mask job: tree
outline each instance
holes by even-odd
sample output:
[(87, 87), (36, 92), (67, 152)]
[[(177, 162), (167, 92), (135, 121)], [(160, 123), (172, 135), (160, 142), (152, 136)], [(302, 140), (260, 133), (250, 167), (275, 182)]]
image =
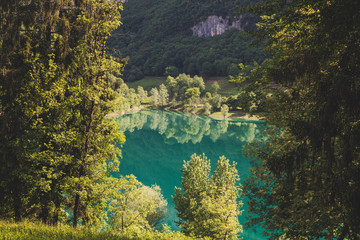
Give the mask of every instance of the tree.
[(148, 96), (148, 92), (144, 90), (142, 86), (138, 86), (137, 91), (137, 92), (139, 96), (140, 103), (142, 103), (146, 100)]
[(306, 238), (311, 239), (358, 239), (360, 235), (360, 207), (358, 203), (360, 192), (359, 138), (360, 134), (359, 61), (360, 45), (358, 40), (360, 36), (358, 12), (359, 2), (354, 0), (340, 1), (279, 1), (272, 0), (251, 9), (255, 12), (263, 14), (262, 20), (259, 24), (260, 28), (256, 34), (269, 40), (266, 45), (274, 57), (262, 67), (261, 75), (252, 81), (252, 85), (260, 85), (257, 89), (272, 89), (266, 100), (266, 118), (269, 126), (266, 139), (253, 144), (247, 151), (253, 162), (252, 172), (244, 186), (245, 192), (249, 199), (249, 210), (252, 218), (247, 226), (259, 224), (266, 229), (265, 233), (274, 239), (283, 235), (292, 239)]
[(177, 67), (173, 66), (169, 66), (165, 68), (165, 71), (164, 75), (167, 76), (175, 77), (179, 75), (179, 71)]
[(229, 111), (229, 107), (225, 104), (224, 103), (221, 107), (221, 112), (224, 117), (224, 119), (227, 115)]
[(115, 93), (109, 87), (106, 73), (111, 72), (119, 74), (124, 65), (116, 61), (106, 53), (106, 41), (111, 32), (120, 25), (120, 9), (117, 1), (96, 1), (88, 0), (75, 5), (83, 10), (78, 17), (77, 24), (79, 28), (84, 30), (77, 46), (74, 50), (73, 59), (74, 63), (69, 70), (69, 82), (68, 101), (65, 106), (74, 114), (66, 125), (71, 129), (73, 138), (69, 138), (70, 147), (63, 154), (70, 154), (73, 158), (70, 174), (72, 178), (65, 193), (71, 198), (69, 206), (73, 213), (73, 227), (77, 226), (79, 219), (85, 224), (90, 221), (87, 211), (91, 206), (87, 201), (91, 195), (94, 184), (102, 181), (109, 171), (118, 170), (118, 158), (119, 150), (115, 144), (124, 142), (124, 136), (119, 132), (116, 124), (104, 117), (112, 110)]
[(185, 97), (190, 103), (190, 101), (195, 99), (198, 98), (199, 98), (200, 94), (200, 89), (197, 87), (193, 87), (195, 88), (188, 88), (185, 93)]
[(179, 221), (178, 224), (186, 235), (193, 235), (199, 237), (209, 237), (215, 239), (236, 239), (238, 233), (242, 230), (238, 220), (240, 204), (237, 199), (239, 194), (239, 188), (237, 184), (239, 178), (235, 163), (231, 164), (224, 157), (220, 157), (213, 175), (210, 178), (210, 162), (203, 153), (202, 157), (194, 154), (188, 162), (184, 162), (181, 172), (183, 173), (182, 188), (175, 188), (175, 193), (173, 196), (175, 207), (178, 212)]
[(201, 92), (203, 92), (205, 89), (205, 84), (203, 78), (196, 75), (195, 75), (192, 80), (192, 83), (190, 80), (190, 86), (194, 87), (198, 87)]
[(108, 182), (106, 185), (110, 192), (109, 207), (107, 212), (110, 225), (114, 229), (118, 229), (121, 231), (125, 231), (130, 228), (144, 228), (144, 229), (160, 227), (160, 223), (162, 223), (166, 216), (167, 201), (162, 197), (161, 190), (158, 186), (154, 185), (150, 187), (144, 185), (136, 179), (136, 177), (132, 175), (116, 178), (108, 178)]
[(1, 4), (1, 18), (6, 20), (1, 22), (0, 57), (1, 64), (0, 85), (0, 110), (1, 134), (4, 140), (0, 142), (1, 181), (0, 185), (1, 199), (1, 215), (18, 220), (25, 216), (34, 216), (41, 219), (44, 223), (57, 223), (60, 213), (65, 209), (73, 213), (73, 225), (76, 226), (80, 218), (84, 225), (92, 221), (90, 211), (97, 203), (93, 193), (96, 187), (110, 171), (117, 168), (118, 160), (116, 155), (120, 153), (115, 143), (124, 143), (124, 137), (118, 130), (116, 124), (104, 117), (111, 111), (115, 93), (111, 87), (111, 73), (118, 75), (123, 68), (123, 62), (117, 62), (107, 54), (105, 44), (110, 32), (120, 25), (119, 4), (115, 1), (98, 1), (86, 0), (73, 2), (55, 1), (7, 1)]
[(220, 86), (218, 82), (216, 81), (214, 81), (211, 85), (210, 87), (212, 92), (215, 93), (217, 93), (220, 88)]
[(166, 83), (165, 83), (169, 93), (170, 100), (172, 101), (176, 100), (178, 92), (178, 84), (175, 78), (171, 76), (168, 76), (166, 80)]
[(212, 107), (210, 103), (206, 102), (205, 101), (204, 108), (204, 114), (206, 115), (210, 115), (211, 113), (211, 109)]
[(212, 107), (215, 111), (216, 108), (217, 110), (220, 109), (222, 102), (223, 99), (222, 98), (220, 94), (213, 94), (212, 98), (210, 99), (209, 100), (209, 101), (212, 106)]
[(200, 92), (204, 90), (205, 89), (205, 85), (204, 81), (202, 77), (194, 76), (193, 78), (188, 75), (184, 74), (181, 74), (175, 78), (169, 76), (166, 81), (166, 85), (170, 93), (171, 98), (175, 98), (175, 100), (182, 100), (186, 99), (186, 95), (185, 92), (190, 88), (197, 88)]
[(237, 202), (239, 188), (236, 183), (239, 179), (238, 171), (236, 169), (236, 163), (230, 164), (228, 160), (223, 156), (219, 158), (215, 171), (212, 176), (207, 194), (201, 202), (201, 206), (196, 212), (195, 218), (197, 235), (202, 236), (208, 236), (214, 239), (237, 239), (238, 233), (242, 232), (242, 227), (239, 223), (238, 216), (242, 213), (239, 211), (241, 204)]
[(233, 63), (228, 67), (228, 72), (227, 72), (229, 76), (237, 76), (239, 74), (240, 70), (238, 66), (239, 65), (237, 65)]
[(201, 69), (200, 72), (201, 76), (206, 77), (204, 78), (211, 76), (215, 75), (214, 74), (214, 69), (215, 71), (213, 64), (211, 64), (211, 63), (207, 61), (205, 62), (201, 65)]
[(50, 14), (64, 10), (64, 5), (58, 1), (47, 3), (43, 1), (3, 1), (0, 9), (1, 19), (7, 19), (0, 24), (0, 59), (1, 63), (0, 84), (0, 134), (3, 139), (0, 143), (0, 149), (1, 177), (0, 181), (1, 203), (1, 213), (2, 217), (14, 218), (17, 222), (23, 217), (41, 212), (36, 216), (45, 222), (52, 221), (57, 222), (60, 207), (64, 200), (60, 183), (64, 181), (64, 168), (70, 160), (68, 156), (57, 153), (54, 149), (55, 144), (54, 139), (59, 137), (60, 133), (59, 129), (63, 127), (63, 115), (59, 105), (65, 94), (64, 87), (66, 83), (66, 77), (62, 72), (70, 66), (65, 59), (69, 57), (69, 38), (62, 38), (67, 30), (66, 25), (67, 17), (60, 18), (58, 14)]
[(200, 91), (198, 87), (193, 87), (195, 88), (190, 88), (186, 90), (185, 94), (185, 98), (191, 109), (192, 108), (196, 108), (198, 104), (200, 101)]
[(169, 100), (169, 96), (168, 91), (165, 85), (163, 84), (161, 84), (159, 88), (159, 104), (162, 106), (164, 106), (168, 104)]
[(160, 99), (159, 92), (157, 88), (152, 88), (150, 91), (151, 96), (152, 100), (152, 103), (154, 106), (158, 106), (160, 103)]

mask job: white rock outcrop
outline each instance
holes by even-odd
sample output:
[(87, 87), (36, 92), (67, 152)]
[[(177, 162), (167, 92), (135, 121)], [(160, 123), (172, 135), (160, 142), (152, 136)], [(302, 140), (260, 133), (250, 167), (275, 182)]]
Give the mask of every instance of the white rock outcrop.
[(240, 30), (243, 30), (241, 23), (242, 16), (241, 15), (235, 19), (234, 18), (232, 22), (230, 25), (230, 20), (228, 16), (224, 19), (220, 16), (210, 16), (205, 20), (207, 21), (203, 21), (192, 27), (192, 31), (194, 36), (205, 37), (211, 37), (216, 35), (220, 35), (224, 33), (226, 31), (233, 28)]

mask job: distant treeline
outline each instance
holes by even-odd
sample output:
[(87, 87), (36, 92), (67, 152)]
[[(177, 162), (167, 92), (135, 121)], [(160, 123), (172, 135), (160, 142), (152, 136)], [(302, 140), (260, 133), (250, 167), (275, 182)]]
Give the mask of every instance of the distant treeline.
[[(122, 19), (123, 25), (113, 33), (112, 37), (108, 40), (108, 47), (113, 50), (113, 54), (123, 57), (129, 57), (129, 61), (125, 69), (124, 76), (124, 81), (134, 81), (142, 78), (146, 75), (157, 76), (164, 75), (166, 67), (175, 67), (179, 73), (183, 72), (192, 75), (200, 75), (204, 77), (236, 75), (239, 71), (237, 64), (241, 62), (249, 64), (254, 61), (263, 62), (264, 54), (260, 46), (253, 48), (248, 47), (253, 42), (253, 38), (246, 36), (240, 36), (240, 31), (233, 29), (228, 31), (221, 35), (206, 38), (193, 36), (191, 28), (198, 23), (206, 20), (208, 16), (215, 15), (225, 17), (229, 16), (231, 21), (237, 14), (235, 10), (255, 2), (246, 0), (228, 1), (203, 1), (199, 0), (191, 1), (183, 0), (179, 1), (167, 0), (152, 1), (148, 0), (132, 0), (125, 4)], [(255, 23), (259, 20), (256, 16), (242, 13), (242, 22), (244, 30), (252, 30), (256, 28)]]

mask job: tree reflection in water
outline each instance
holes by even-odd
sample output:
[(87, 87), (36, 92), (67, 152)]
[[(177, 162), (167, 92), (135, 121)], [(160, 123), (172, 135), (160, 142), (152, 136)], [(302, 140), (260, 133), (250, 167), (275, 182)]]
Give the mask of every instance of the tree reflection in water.
[[(143, 183), (149, 186), (156, 184), (161, 187), (164, 196), (169, 203), (168, 208), (169, 215), (168, 224), (175, 228), (174, 221), (176, 217), (175, 211), (171, 197), (174, 192), (174, 187), (180, 185), (182, 175), (180, 171), (184, 160), (189, 160), (191, 155), (195, 153), (199, 155), (203, 153), (211, 160), (213, 170), (218, 157), (223, 155), (231, 161), (237, 162), (237, 168), (239, 172), (241, 180), (245, 180), (249, 172), (250, 162), (242, 156), (242, 149), (245, 144), (254, 140), (262, 136), (261, 132), (264, 127), (264, 123), (257, 121), (235, 120), (216, 120), (206, 117), (201, 117), (191, 114), (177, 112), (161, 111), (143, 111), (114, 118), (120, 127), (120, 130), (124, 132), (126, 137), (126, 141), (122, 148), (123, 157), (120, 161), (120, 172), (112, 174), (115, 176), (120, 175), (134, 174)], [(259, 236), (251, 237), (253, 234), (250, 229), (243, 234), (243, 239), (262, 239)], [(239, 219), (241, 223), (245, 222), (245, 215), (241, 215)]]
[(212, 141), (215, 142), (224, 136), (229, 137), (227, 133), (229, 131), (232, 138), (238, 142), (250, 142), (259, 137), (261, 128), (258, 121), (226, 120), (217, 120), (206, 117), (200, 117), (192, 114), (155, 110), (151, 111), (143, 111), (115, 118), (119, 125), (122, 132), (132, 132), (137, 129), (152, 130), (156, 131), (167, 139), (173, 138), (180, 144), (191, 142), (194, 144), (201, 142), (204, 136), (209, 136)]

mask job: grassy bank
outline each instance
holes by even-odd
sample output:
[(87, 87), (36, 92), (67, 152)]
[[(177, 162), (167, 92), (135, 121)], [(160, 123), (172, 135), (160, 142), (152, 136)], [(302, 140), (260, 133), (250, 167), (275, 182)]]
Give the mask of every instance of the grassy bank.
[(144, 230), (136, 230), (124, 232), (119, 232), (110, 230), (98, 231), (97, 229), (80, 227), (76, 230), (71, 227), (66, 225), (50, 226), (38, 223), (27, 222), (19, 223), (12, 223), (4, 221), (0, 221), (0, 240), (45, 240), (49, 239), (54, 240), (144, 240), (150, 240), (154, 239), (163, 240), (177, 239), (182, 240), (189, 240), (194, 238), (187, 237), (178, 232), (167, 230), (161, 232)]

